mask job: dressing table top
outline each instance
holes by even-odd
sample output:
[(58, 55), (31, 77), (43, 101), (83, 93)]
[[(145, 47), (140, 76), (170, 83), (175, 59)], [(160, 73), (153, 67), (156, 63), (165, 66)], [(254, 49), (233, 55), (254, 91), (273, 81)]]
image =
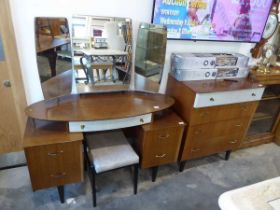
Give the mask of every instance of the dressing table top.
[(166, 95), (133, 91), (123, 91), (121, 92), (99, 93), (66, 95), (56, 98), (35, 103), (27, 107), (25, 111), (28, 116), (32, 118), (45, 120), (58, 121), (79, 121), (102, 120), (123, 118), (137, 116), (160, 111), (171, 107), (174, 103), (174, 99)]

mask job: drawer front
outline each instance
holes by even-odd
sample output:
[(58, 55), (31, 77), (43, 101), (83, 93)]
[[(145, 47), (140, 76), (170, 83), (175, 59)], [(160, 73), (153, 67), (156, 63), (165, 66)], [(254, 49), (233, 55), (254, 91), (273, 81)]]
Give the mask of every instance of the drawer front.
[(220, 92), (204, 93), (200, 93), (196, 94), (194, 105), (194, 108), (208, 107), (213, 106), (223, 105), (230, 104), (246, 102), (251, 101), (256, 101), (261, 100), (264, 89), (262, 86), (262, 88), (248, 89), (233, 91)]
[(25, 148), (25, 153), (33, 189), (34, 190), (62, 185), (75, 182), (79, 182), (83, 180), (83, 163), (82, 144), (81, 140), (76, 142), (57, 144), (40, 146)]
[(250, 117), (255, 111), (258, 105), (258, 102), (250, 102), (246, 103), (234, 104), (229, 105), (210, 107), (193, 109), (191, 118), (190, 123), (190, 125), (195, 125), (213, 122), (216, 122), (224, 120), (228, 120), (237, 118)]
[(143, 115), (132, 117), (117, 119), (104, 120), (88, 121), (81, 121), (69, 122), (69, 131), (72, 132), (88, 132), (101, 131), (131, 127), (146, 124), (151, 122), (152, 114), (147, 114)]
[(169, 128), (152, 131), (146, 131), (143, 136), (142, 147), (143, 147), (141, 157), (141, 168), (145, 168), (162, 165), (163, 164), (172, 163), (177, 161), (179, 149), (181, 142), (184, 127), (179, 126), (175, 127), (169, 127)]
[(241, 119), (217, 122), (209, 124), (193, 126), (189, 128), (184, 148), (182, 158), (180, 159), (185, 160), (205, 156), (221, 152), (238, 148), (240, 144), (246, 133), (250, 119), (251, 118), (245, 118)]

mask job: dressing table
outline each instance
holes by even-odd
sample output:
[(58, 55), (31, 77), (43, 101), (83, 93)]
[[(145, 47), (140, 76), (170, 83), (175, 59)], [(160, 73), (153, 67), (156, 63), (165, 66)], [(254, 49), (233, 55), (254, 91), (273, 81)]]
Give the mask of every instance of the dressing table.
[[(120, 91), (122, 92), (99, 93), (68, 95), (41, 101), (31, 105), (26, 108), (26, 113), (29, 117), (24, 137), (24, 150), (26, 155), (33, 191), (45, 188), (58, 186), (61, 201), (64, 202), (64, 185), (70, 183), (81, 182), (83, 179), (83, 155), (82, 148), (83, 132), (91, 132), (116, 129), (125, 128), (133, 126), (151, 125), (155, 127), (155, 123), (152, 124), (154, 115), (171, 107), (174, 103), (174, 99), (170, 97), (160, 94), (154, 94), (136, 91)], [(176, 161), (181, 138), (175, 140), (175, 161)], [(170, 125), (168, 118), (164, 126), (177, 127), (174, 124)], [(157, 134), (167, 138), (166, 133), (159, 134)], [(170, 158), (164, 163), (170, 162)], [(158, 165), (162, 164), (161, 161)]]

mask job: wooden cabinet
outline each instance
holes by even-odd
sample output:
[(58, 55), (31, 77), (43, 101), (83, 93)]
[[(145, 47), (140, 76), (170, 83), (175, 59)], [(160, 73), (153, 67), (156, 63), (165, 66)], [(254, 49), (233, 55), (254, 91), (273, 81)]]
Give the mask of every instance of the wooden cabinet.
[[(237, 103), (221, 105), (223, 101), (227, 103), (227, 97), (231, 97), (233, 91), (235, 95), (251, 92), (253, 93), (257, 92), (261, 95), (262, 90), (258, 88), (258, 84), (250, 81), (240, 79), (232, 84), (234, 82), (220, 81), (201, 81), (181, 82), (169, 75), (167, 87), (167, 94), (174, 97), (176, 100), (174, 108), (177, 113), (188, 123), (188, 128), (185, 133), (183, 139), (179, 157), (179, 161), (183, 161), (201, 157), (221, 152), (230, 151), (238, 148), (244, 138), (258, 103), (257, 99), (249, 98), (256, 101), (244, 102), (243, 94), (234, 99)], [(200, 94), (205, 98), (210, 98), (209, 103), (206, 103), (208, 107), (195, 108), (195, 102)], [(223, 99), (215, 102), (221, 104), (210, 106), (209, 104), (212, 98), (217, 98), (215, 95), (223, 96)], [(256, 94), (250, 94), (251, 97), (256, 97)]]
[(62, 186), (71, 183), (83, 181), (83, 162), (82, 143), (83, 137), (81, 133), (69, 133), (67, 129), (66, 123), (61, 122), (57, 123), (37, 120), (33, 123), (29, 118), (27, 125), (24, 138), (24, 149), (26, 157), (31, 180), (33, 191), (49, 187)]
[(242, 147), (254, 146), (260, 144), (267, 143), (273, 141), (276, 134), (277, 125), (280, 117), (279, 113), (280, 109), (280, 85), (267, 85), (264, 92), (263, 96), (258, 106), (251, 123), (244, 142), (243, 141)]
[(138, 131), (138, 135), (137, 144), (140, 157), (140, 163), (142, 168), (156, 167), (164, 164), (173, 163), (177, 161), (180, 146), (185, 124), (174, 112), (169, 111), (160, 115), (155, 115), (154, 120), (152, 123), (140, 126), (139, 125)]

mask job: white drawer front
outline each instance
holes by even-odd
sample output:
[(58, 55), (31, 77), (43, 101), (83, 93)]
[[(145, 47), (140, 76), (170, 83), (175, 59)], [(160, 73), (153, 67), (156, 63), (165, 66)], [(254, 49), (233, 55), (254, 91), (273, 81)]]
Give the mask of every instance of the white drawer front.
[(117, 129), (135, 126), (150, 123), (152, 118), (152, 114), (146, 114), (144, 115), (143, 115), (132, 117), (117, 119), (106, 120), (86, 121), (81, 121), (69, 122), (69, 131), (72, 132), (86, 132), (101, 131)]
[(255, 101), (261, 100), (264, 90), (263, 86), (262, 88), (248, 89), (233, 91), (218, 92), (206, 93), (202, 93), (196, 94), (196, 96), (194, 104), (194, 108), (206, 107), (213, 106), (238, 103), (244, 102)]

